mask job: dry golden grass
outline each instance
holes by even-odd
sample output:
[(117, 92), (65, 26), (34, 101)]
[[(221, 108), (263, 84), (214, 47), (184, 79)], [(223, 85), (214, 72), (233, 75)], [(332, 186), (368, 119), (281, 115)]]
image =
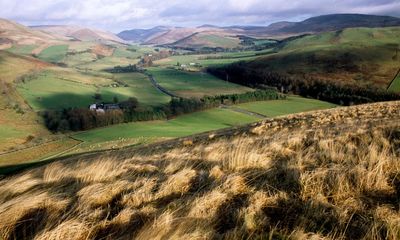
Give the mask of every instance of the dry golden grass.
[(293, 115), (247, 126), (158, 144), (139, 149), (80, 156), (57, 162), (3, 179), (0, 183), (0, 238), (7, 239), (250, 239), (400, 239), (400, 102), (391, 102)]

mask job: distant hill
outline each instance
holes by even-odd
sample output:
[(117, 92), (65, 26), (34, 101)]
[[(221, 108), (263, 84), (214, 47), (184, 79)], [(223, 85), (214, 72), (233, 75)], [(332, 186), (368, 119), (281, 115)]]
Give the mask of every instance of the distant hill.
[(0, 19), (0, 48), (4, 49), (9, 47), (13, 44), (28, 45), (38, 45), (43, 44), (60, 41), (65, 39), (54, 36), (53, 35), (32, 29), (12, 21), (4, 19)]
[(216, 32), (201, 32), (199, 33), (195, 33), (172, 44), (169, 44), (170, 47), (187, 48), (195, 49), (204, 47), (215, 48), (234, 48), (240, 46), (240, 39), (236, 36), (226, 36), (225, 34), (221, 34)]
[(105, 43), (109, 42), (124, 43), (124, 40), (112, 33), (100, 30), (82, 27), (78, 26), (58, 25), (44, 25), (42, 26), (32, 26), (31, 29), (38, 30), (45, 33), (52, 35), (56, 37), (61, 37), (73, 39), (83, 41), (92, 41), (105, 42)]
[(326, 15), (315, 17), (310, 18), (304, 21), (297, 23), (282, 24), (281, 26), (277, 27), (276, 24), (270, 25), (267, 31), (271, 31), (271, 33), (300, 33), (311, 32), (311, 33), (332, 31), (341, 30), (346, 28), (365, 27), (373, 28), (374, 27), (383, 27), (400, 26), (400, 18), (393, 17), (387, 16), (365, 15), (361, 14), (334, 14), (330, 15)]
[(157, 36), (165, 33), (171, 29), (170, 27), (160, 26), (159, 26), (149, 29), (136, 29), (128, 30), (120, 32), (117, 36), (124, 40), (129, 41), (141, 43), (139, 42), (145, 42)]
[[(212, 35), (223, 35), (231, 37), (237, 35), (245, 35), (258, 38), (272, 38), (281, 39), (292, 36), (299, 35), (306, 33), (316, 33), (341, 30), (346, 28), (365, 27), (381, 27), (400, 26), (400, 18), (395, 17), (357, 14), (333, 14), (309, 18), (301, 22), (291, 22), (285, 21), (273, 23), (268, 26), (236, 26), (220, 27), (206, 24), (198, 27), (190, 28), (162, 27), (157, 27), (150, 29), (135, 29), (121, 32), (117, 35), (125, 40), (149, 44), (170, 44), (181, 41), (187, 40), (187, 38), (196, 34), (207, 32)], [(194, 46), (201, 43), (193, 42)]]

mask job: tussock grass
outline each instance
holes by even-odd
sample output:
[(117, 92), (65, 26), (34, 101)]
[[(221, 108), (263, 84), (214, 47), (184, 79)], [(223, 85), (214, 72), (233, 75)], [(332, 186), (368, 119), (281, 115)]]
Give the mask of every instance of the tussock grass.
[(57, 162), (13, 176), (7, 177), (0, 182), (0, 238), (11, 239), (254, 239), (400, 239), (400, 111), (400, 102), (390, 102), (307, 113), (269, 120), (244, 127), (152, 146), (135, 150), (124, 150)]

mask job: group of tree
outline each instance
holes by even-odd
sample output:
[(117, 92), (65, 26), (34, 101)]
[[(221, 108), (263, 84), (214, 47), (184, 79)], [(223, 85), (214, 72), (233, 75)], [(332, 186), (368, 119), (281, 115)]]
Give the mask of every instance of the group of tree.
[(213, 96), (206, 96), (200, 99), (193, 98), (189, 99), (183, 98), (174, 98), (167, 104), (156, 107), (148, 108), (139, 107), (139, 102), (134, 98), (124, 101), (118, 103), (120, 109), (116, 109), (101, 111), (91, 110), (87, 108), (76, 108), (64, 109), (61, 111), (46, 111), (42, 113), (46, 127), (53, 132), (57, 132), (80, 131), (122, 123), (141, 121), (150, 121), (155, 120), (170, 119), (180, 115), (217, 107), (223, 104), (228, 105), (256, 101), (272, 100), (285, 98), (285, 96), (272, 89), (264, 89), (240, 94), (236, 94)]
[(105, 71), (112, 73), (125, 73), (138, 72), (140, 71), (138, 67), (135, 65), (128, 64), (130, 65), (126, 66), (116, 66), (110, 69), (108, 69)]
[(396, 100), (400, 99), (400, 94), (389, 92), (383, 89), (362, 87), (352, 84), (346, 84), (312, 78), (305, 78), (295, 77), (276, 72), (272, 72), (267, 69), (261, 68), (254, 68), (250, 67), (244, 62), (241, 62), (221, 67), (209, 68), (208, 72), (222, 79), (239, 84), (257, 88), (265, 86), (275, 87), (280, 91), (284, 93), (294, 93), (305, 97), (309, 97), (326, 101), (342, 105), (349, 105), (366, 103), (383, 101)]

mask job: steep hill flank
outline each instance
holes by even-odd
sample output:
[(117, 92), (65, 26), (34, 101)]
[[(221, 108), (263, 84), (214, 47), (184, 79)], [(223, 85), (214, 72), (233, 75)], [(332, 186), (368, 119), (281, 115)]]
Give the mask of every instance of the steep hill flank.
[[(324, 81), (336, 85), (349, 85), (368, 88), (368, 89), (377, 88), (385, 91), (389, 86), (398, 71), (400, 64), (400, 47), (398, 39), (400, 39), (400, 27), (391, 27), (387, 28), (354, 28), (306, 36), (282, 43), (280, 47), (276, 49), (278, 53), (268, 55), (246, 63), (239, 63), (225, 68), (231, 76), (230, 80), (245, 85), (251, 81), (258, 81), (263, 84), (270, 85), (274, 84), (265, 77), (272, 73), (290, 77), (305, 83), (315, 80)], [(247, 75), (242, 77), (243, 82), (234, 81), (234, 78), (239, 78), (239, 75)], [(235, 70), (237, 74), (232, 74), (231, 70)], [(256, 74), (258, 78), (254, 77)]]
[(400, 234), (398, 205), (400, 193), (400, 151), (400, 102), (390, 102), (295, 115), (288, 117), (268, 120), (252, 125), (159, 144), (136, 150), (129, 149), (106, 153), (74, 157), (3, 179), (0, 183), (0, 236), (5, 239), (131, 239), (193, 239), (197, 238), (214, 239), (243, 239), (268, 237), (273, 238), (314, 239), (395, 239)]

